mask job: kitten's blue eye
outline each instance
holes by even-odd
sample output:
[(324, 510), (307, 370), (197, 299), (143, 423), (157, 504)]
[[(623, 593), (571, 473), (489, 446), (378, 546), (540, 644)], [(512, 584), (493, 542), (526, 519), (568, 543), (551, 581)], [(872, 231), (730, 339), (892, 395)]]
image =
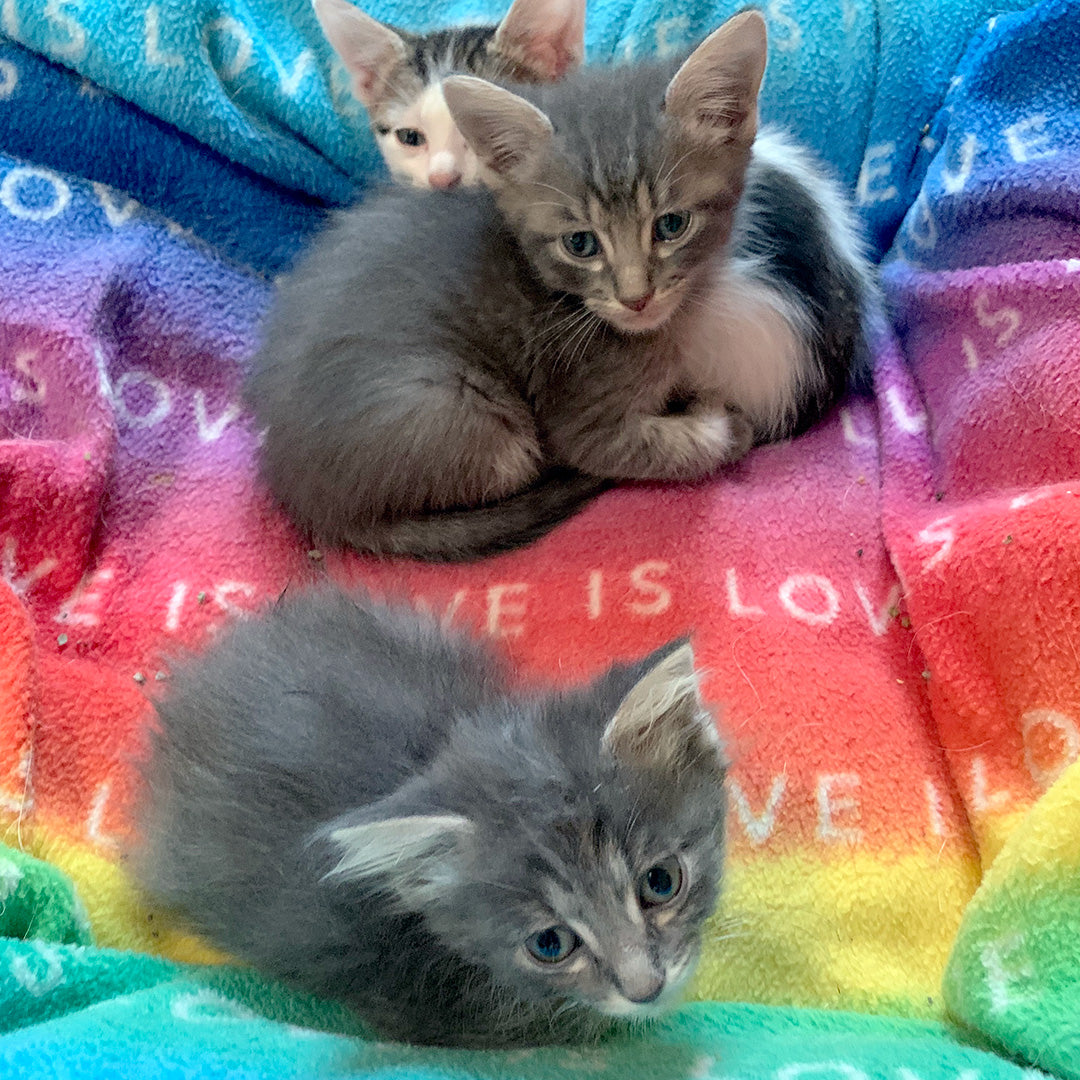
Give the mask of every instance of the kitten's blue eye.
[(577, 231), (565, 234), (561, 238), (563, 246), (568, 253), (576, 258), (585, 259), (594, 257), (600, 250), (600, 243), (595, 233), (590, 231)]
[(395, 134), (398, 140), (402, 145), (410, 147), (418, 147), (423, 145), (427, 142), (425, 137), (419, 130), (408, 128), (400, 128), (395, 130)]
[(683, 874), (681, 866), (677, 858), (671, 857), (651, 867), (642, 876), (639, 883), (639, 897), (645, 907), (667, 904), (679, 894), (683, 881)]
[(691, 221), (691, 216), (689, 212), (669, 212), (657, 218), (654, 224), (654, 238), (658, 241), (665, 242), (677, 239), (685, 233)]
[(530, 953), (536, 960), (546, 963), (558, 963), (568, 958), (577, 948), (581, 940), (568, 926), (552, 926), (535, 934), (527, 940), (526, 946)]

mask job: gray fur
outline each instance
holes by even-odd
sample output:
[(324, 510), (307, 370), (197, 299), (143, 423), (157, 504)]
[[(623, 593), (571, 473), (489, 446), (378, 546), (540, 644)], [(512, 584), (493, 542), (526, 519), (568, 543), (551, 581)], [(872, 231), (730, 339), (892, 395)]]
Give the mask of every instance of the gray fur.
[[(383, 1035), (422, 1043), (485, 1046), (561, 1041), (600, 1034), (613, 1016), (642, 1017), (673, 1000), (696, 959), (702, 925), (716, 903), (723, 851), (725, 763), (711, 716), (698, 699), (689, 646), (676, 641), (637, 664), (616, 666), (589, 686), (565, 692), (512, 692), (506, 672), (488, 649), (406, 609), (387, 609), (326, 588), (281, 602), (261, 617), (237, 623), (203, 657), (178, 666), (158, 710), (160, 725), (146, 774), (141, 841), (131, 861), (149, 893), (222, 948), (271, 975), (350, 1004)], [(627, 895), (651, 865), (674, 854), (686, 869), (683, 890), (666, 906), (628, 910)], [(524, 951), (527, 937), (552, 924), (571, 924), (591, 941), (562, 964), (540, 964)]]
[[(326, 542), (433, 559), (470, 558), (529, 542), (613, 480), (698, 480), (742, 456), (754, 443), (789, 437), (816, 421), (844, 390), (865, 351), (861, 316), (871, 285), (843, 197), (805, 154), (793, 146), (786, 166), (775, 133), (754, 142), (757, 83), (748, 75), (742, 100), (710, 102), (709, 70), (699, 59), (722, 28), (685, 61), (582, 69), (557, 84), (515, 88), (517, 97), (474, 80), (450, 79), (444, 87), (455, 121), (487, 167), (492, 191), (384, 191), (338, 217), (282, 290), (249, 384), (249, 398), (265, 434), (262, 474), (293, 519)], [(709, 320), (724, 307), (726, 288), (734, 312), (759, 299), (792, 344), (789, 358), (778, 344), (761, 375), (755, 354), (724, 355)], [(622, 237), (625, 250), (594, 270), (561, 256), (558, 236), (582, 222)], [(657, 214), (676, 207), (693, 210), (694, 230), (675, 250), (635, 257), (631, 247)], [(635, 332), (626, 301), (650, 290), (676, 306), (662, 325)], [(515, 110), (522, 122), (509, 140), (495, 129)], [(572, 470), (588, 478), (569, 489), (552, 468)], [(499, 532), (498, 510), (513, 496), (512, 509)]]

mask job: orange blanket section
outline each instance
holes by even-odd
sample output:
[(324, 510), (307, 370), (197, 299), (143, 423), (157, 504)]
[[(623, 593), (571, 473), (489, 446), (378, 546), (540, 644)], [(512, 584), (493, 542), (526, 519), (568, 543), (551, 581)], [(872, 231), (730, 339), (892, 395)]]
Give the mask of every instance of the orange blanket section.
[(162, 514), (151, 519), (136, 562), (123, 535), (102, 546), (73, 595), (52, 595), (33, 580), (33, 559), (17, 560), (2, 595), (2, 835), (61, 865), (76, 879), (100, 942), (198, 960), (213, 955), (141, 903), (123, 873), (121, 844), (129, 829), (136, 761), (152, 711), (147, 699), (164, 687), (170, 652), (207, 644), (222, 621), (322, 575), (425, 606), (447, 625), (470, 627), (499, 641), (529, 678), (569, 684), (689, 631), (733, 759), (729, 814), (730, 856), (725, 899), (710, 928), (693, 994), (700, 997), (935, 1014), (946, 956), (980, 868), (958, 785), (932, 723), (922, 645), (900, 603), (901, 590), (881, 539), (877, 417), (871, 403), (855, 402), (796, 443), (764, 448), (711, 484), (684, 488), (629, 487), (614, 491), (533, 548), (466, 567), (431, 567), (307, 551), (266, 502), (253, 480), (244, 480), (216, 503), (215, 544), (205, 543), (205, 522)]

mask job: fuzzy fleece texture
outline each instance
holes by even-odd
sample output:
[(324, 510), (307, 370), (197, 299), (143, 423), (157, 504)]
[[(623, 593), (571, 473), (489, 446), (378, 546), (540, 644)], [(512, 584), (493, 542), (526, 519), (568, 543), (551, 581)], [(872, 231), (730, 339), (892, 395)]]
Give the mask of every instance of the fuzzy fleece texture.
[[(6, 0), (0, 9), (0, 34), (47, 57), (202, 142), (226, 158), (283, 186), (329, 203), (346, 202), (380, 164), (362, 109), (348, 94), (346, 76), (322, 36), (308, 0), (96, 0), (91, 4)], [(844, 181), (857, 187), (873, 242), (882, 253), (917, 190), (914, 180), (927, 154), (922, 140), (941, 103), (970, 35), (990, 17), (1028, 6), (1019, 0), (846, 0), (773, 0), (760, 4), (769, 22), (771, 49), (769, 76), (762, 101), (765, 117), (788, 128), (829, 162)], [(591, 62), (673, 53), (689, 46), (744, 6), (743, 0), (682, 0), (675, 10), (654, 0), (588, 0), (585, 53)], [(409, 28), (497, 21), (509, 6), (508, 0), (373, 0), (361, 6), (372, 16)], [(58, 109), (48, 120), (64, 140), (74, 134), (81, 160), (91, 145), (76, 117)], [(197, 194), (190, 212), (149, 203), (188, 227), (198, 227)], [(99, 169), (116, 171), (117, 163), (103, 144)], [(151, 175), (159, 168), (153, 153), (134, 167)], [(164, 201), (177, 194), (165, 160)], [(132, 137), (131, 147), (156, 146), (156, 141)], [(129, 183), (106, 181), (130, 191)]]
[[(254, 436), (237, 395), (271, 286), (222, 243), (214, 246), (37, 153), (32, 140), (0, 167), (0, 841), (62, 869), (78, 890), (96, 945), (196, 962), (217, 957), (138, 901), (118, 857), (152, 695), (177, 649), (206, 645), (221, 622), (324, 575), (425, 603), (443, 619), (493, 636), (526, 673), (565, 684), (691, 630), (733, 752), (730, 868), (724, 901), (709, 935), (693, 998), (953, 1018), (1027, 1063), (1078, 1078), (1076, 836), (1080, 834), (1072, 764), (1080, 751), (1080, 588), (1080, 2), (1048, 1), (983, 26), (933, 87), (951, 86), (915, 157), (904, 219), (884, 270), (893, 325), (876, 327), (875, 400), (852, 399), (804, 438), (756, 452), (710, 483), (692, 487), (625, 487), (608, 494), (535, 547), (469, 567), (437, 568), (310, 551), (270, 503), (253, 474)], [(227, 970), (182, 969), (131, 954), (78, 951), (88, 932), (76, 914), (59, 920), (48, 947), (19, 943), (40, 924), (32, 910), (0, 946), (0, 973), (21, 1003), (0, 1013), (27, 1027), (0, 1038), (0, 1052), (38, 1076), (94, 1046), (101, 1059), (140, 1076), (175, 1032), (168, 980), (194, 979), (201, 1041), (172, 1075), (263, 1075), (284, 1037), (245, 1010), (318, 1026), (323, 1013), (276, 1011), (274, 993)], [(800, 1075), (956, 1077), (964, 1053), (937, 1027), (701, 1004), (663, 1028), (651, 1071), (704, 1076)], [(333, 1074), (339, 1052), (365, 1054), (359, 1073), (518, 1075), (504, 1057), (454, 1058), (333, 1041), (292, 1046), (292, 1075)], [(5, 51), (3, 109), (56, 70)], [(688, 1046), (700, 1037), (724, 1050), (677, 1063), (664, 1038)], [(0, 863), (0, 890), (22, 888), (27, 862)], [(125, 971), (142, 997), (124, 1022)], [(847, 1022), (853, 1043), (814, 1043)], [(573, 1071), (601, 1071), (611, 1064), (572, 1059)], [(980, 1055), (974, 1070), (1016, 1069)], [(91, 95), (86, 108), (118, 107)], [(56, 899), (43, 883), (41, 911)]]
[[(61, 875), (54, 868), (0, 848), (0, 897), (6, 885), (12, 908), (41, 902), (40, 881), (53, 879), (45, 918), (28, 939), (6, 942), (0, 976), (0, 1075), (29, 1080), (59, 1077), (104, 1080), (121, 1074), (147, 1080), (186, 1078), (242, 1080), (495, 1080), (508, 1076), (524, 1080), (655, 1080), (656, 1076), (756, 1080), (808, 1075), (847, 1080), (978, 1075), (983, 1080), (1037, 1080), (1040, 1075), (957, 1038), (941, 1024), (843, 1013), (733, 1005), (688, 1005), (646, 1034), (588, 1048), (499, 1052), (438, 1051), (364, 1040), (358, 1022), (342, 1008), (286, 991), (237, 968), (181, 966), (158, 958), (74, 945), (56, 931), (65, 920), (79, 919)], [(0, 932), (22, 937), (23, 927), (0, 907)]]

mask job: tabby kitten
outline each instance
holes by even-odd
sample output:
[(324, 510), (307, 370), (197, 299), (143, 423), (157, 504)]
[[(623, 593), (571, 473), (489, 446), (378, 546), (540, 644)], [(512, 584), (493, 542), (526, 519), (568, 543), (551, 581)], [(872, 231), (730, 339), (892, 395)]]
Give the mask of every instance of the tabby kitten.
[(560, 1041), (600, 1034), (617, 1018), (647, 1018), (676, 1000), (697, 959), (703, 923), (716, 904), (723, 854), (725, 760), (712, 718), (700, 698), (689, 643), (674, 641), (636, 664), (615, 666), (588, 686), (569, 691), (520, 693), (489, 649), (404, 609), (385, 609), (327, 588), (281, 603), (261, 617), (240, 622), (204, 656), (174, 671), (147, 772), (141, 845), (132, 861), (147, 890), (220, 947), (268, 973), (321, 995), (342, 999), (385, 1036), (429, 1044), (491, 1046)]
[(394, 179), (421, 187), (446, 188), (477, 181), (477, 162), (451, 118), (440, 87), (448, 73), (461, 72), (492, 79), (529, 82), (556, 80), (581, 61), (584, 49), (584, 0), (515, 0), (501, 23), (410, 33), (376, 21), (345, 0), (312, 0), (322, 31), (349, 73), (354, 96), (367, 110), (380, 151)]
[(262, 475), (294, 520), (328, 543), (431, 559), (467, 559), (520, 545), (542, 534), (613, 480), (697, 481), (743, 456), (754, 443), (786, 438), (814, 423), (843, 393), (865, 353), (861, 316), (871, 281), (842, 194), (805, 153), (776, 131), (757, 132), (757, 96), (766, 61), (766, 23), (750, 11), (730, 19), (678, 66), (661, 63), (582, 69), (554, 85), (520, 88), (520, 96), (481, 80), (456, 75), (443, 84), (451, 113), (480, 160), (490, 191), (385, 192), (340, 215), (281, 290), (247, 389), (264, 437), (261, 450)]

